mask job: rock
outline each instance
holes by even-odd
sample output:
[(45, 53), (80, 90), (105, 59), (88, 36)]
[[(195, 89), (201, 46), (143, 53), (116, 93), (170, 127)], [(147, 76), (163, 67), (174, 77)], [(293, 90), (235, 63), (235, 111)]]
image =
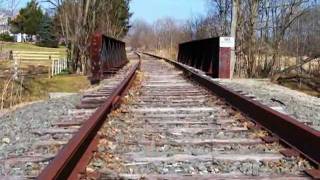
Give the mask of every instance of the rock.
[(252, 168), (252, 175), (254, 176), (258, 176), (259, 174), (259, 170), (260, 168), (258, 163), (253, 163)]
[[(280, 103), (271, 101), (272, 98), (281, 100), (285, 105), (282, 109), (275, 108), (278, 110), (289, 114), (295, 118), (302, 121), (307, 121), (320, 122), (319, 109), (320, 111), (320, 98), (314, 97), (301, 92), (297, 91), (275, 84), (271, 83), (268, 79), (261, 80), (251, 79), (238, 79), (236, 80), (222, 80), (226, 85), (227, 87), (236, 89), (241, 90), (245, 93), (250, 94), (255, 94), (260, 103), (264, 104), (271, 107), (279, 106)], [(320, 126), (318, 125), (313, 127), (320, 131)]]
[(92, 163), (93, 167), (99, 168), (103, 166), (104, 162), (101, 161), (103, 160), (97, 160)]
[(52, 99), (64, 97), (74, 95), (77, 93), (70, 93), (60, 92), (56, 92), (54, 93), (49, 93), (49, 99)]
[(168, 149), (168, 145), (165, 145), (161, 147), (162, 152), (163, 151), (167, 151)]
[[(68, 110), (74, 109), (76, 104), (79, 104), (80, 99), (80, 95), (74, 95), (61, 98), (53, 99), (46, 101), (40, 101), (26, 104), (26, 105), (17, 108), (7, 113), (4, 116), (0, 117), (0, 160), (8, 156), (8, 155), (17, 156), (21, 156), (26, 155), (27, 152), (31, 152), (33, 149), (33, 144), (37, 142), (49, 138), (47, 137), (38, 137), (31, 132), (38, 130), (48, 129), (52, 123), (62, 120), (59, 118), (64, 115), (68, 114)], [(11, 176), (26, 175), (31, 175), (38, 170), (29, 165), (25, 167), (22, 163), (13, 168), (12, 168), (6, 173)], [(63, 138), (67, 138), (64, 135)]]
[(182, 173), (184, 171), (182, 169), (178, 168), (174, 169), (174, 172), (177, 173)]
[(217, 168), (213, 168), (213, 172), (215, 173), (219, 173), (221, 171)]
[(10, 139), (7, 137), (3, 138), (2, 139), (2, 143), (9, 144), (10, 143)]
[(100, 152), (101, 153), (105, 151), (107, 149), (103, 146), (99, 146), (98, 148), (98, 152)]
[(92, 168), (90, 167), (87, 167), (86, 170), (87, 173), (92, 173), (96, 171)]
[(190, 166), (188, 171), (190, 172), (188, 173), (195, 174), (196, 174), (196, 171), (194, 167), (192, 166)]
[(108, 179), (112, 180), (115, 179), (113, 180), (119, 179), (120, 179), (120, 178), (117, 173), (109, 169), (105, 168), (103, 169), (99, 172), (103, 174), (103, 179)]
[(219, 138), (224, 137), (224, 132), (219, 132), (216, 136), (217, 137), (221, 137)]
[(208, 173), (207, 169), (203, 164), (199, 164), (197, 168), (198, 168), (200, 173), (202, 174), (203, 173)]

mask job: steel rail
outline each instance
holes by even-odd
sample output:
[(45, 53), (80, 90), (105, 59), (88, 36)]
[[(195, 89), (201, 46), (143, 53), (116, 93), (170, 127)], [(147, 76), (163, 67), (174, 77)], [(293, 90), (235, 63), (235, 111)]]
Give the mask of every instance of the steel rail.
[[(320, 132), (310, 127), (287, 115), (282, 114), (259, 102), (236, 92), (218, 83), (213, 81), (210, 77), (200, 74), (190, 67), (181, 63), (165, 58), (148, 53), (142, 53), (158, 59), (162, 59), (172, 64), (187, 73), (189, 77), (223, 99), (229, 104), (243, 113), (254, 122), (259, 125), (281, 141), (296, 151), (319, 167), (320, 167)], [(308, 170), (305, 172), (312, 176), (316, 175), (320, 178), (319, 170)]]
[[(84, 159), (89, 159), (82, 156), (86, 153), (92, 148), (94, 139), (97, 139), (97, 133), (102, 126), (108, 115), (112, 110), (115, 104), (119, 103), (118, 102), (134, 79), (136, 74), (136, 70), (140, 68), (140, 60), (131, 70), (126, 78), (121, 82), (107, 99), (101, 107), (97, 109), (93, 115), (85, 122), (79, 130), (65, 146), (59, 151), (57, 155), (50, 163), (40, 174), (37, 179), (41, 180), (62, 179), (78, 179), (78, 174), (83, 171), (87, 164), (80, 162)], [(79, 164), (83, 164), (83, 166), (79, 168)]]

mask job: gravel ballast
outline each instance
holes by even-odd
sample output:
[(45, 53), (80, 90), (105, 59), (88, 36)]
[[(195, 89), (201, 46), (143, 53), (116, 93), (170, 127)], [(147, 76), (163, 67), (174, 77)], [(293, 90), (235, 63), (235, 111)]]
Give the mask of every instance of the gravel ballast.
[[(78, 93), (66, 93), (62, 92), (56, 93), (49, 93), (49, 99), (35, 102), (24, 103), (13, 108), (0, 112), (0, 122), (2, 126), (0, 128), (0, 179), (31, 179), (36, 178), (39, 174), (49, 163), (55, 156), (58, 151), (68, 142), (79, 129), (81, 125), (96, 109), (96, 107), (87, 109), (82, 107), (84, 96), (98, 91), (105, 86), (114, 87), (118, 85), (120, 76), (127, 72), (127, 68), (131, 67), (132, 63), (130, 63), (115, 74), (107, 77), (101, 81), (99, 85), (92, 86), (88, 89), (82, 90)], [(66, 125), (70, 123), (73, 125)]]
[(283, 109), (284, 112), (300, 121), (305, 122), (310, 126), (320, 131), (320, 98), (314, 97), (298, 91), (294, 90), (272, 83), (267, 79), (236, 79), (232, 80), (222, 79), (214, 80), (234, 90), (241, 91), (245, 93), (250, 96), (254, 96), (260, 102), (268, 106), (277, 109), (275, 110)]
[[(9, 157), (16, 157), (24, 155), (30, 153), (32, 150), (32, 146), (35, 142), (39, 140), (39, 136), (34, 133), (35, 131), (50, 128), (53, 122), (55, 122), (59, 120), (61, 116), (67, 114), (69, 110), (74, 108), (80, 101), (80, 94), (76, 94), (60, 98), (45, 100), (47, 101), (36, 102), (16, 109), (1, 116), (0, 119), (1, 126), (0, 127), (0, 160), (3, 160)], [(11, 172), (3, 172), (2, 165), (0, 167), (0, 175), (11, 174)], [(19, 174), (18, 172), (13, 174)]]

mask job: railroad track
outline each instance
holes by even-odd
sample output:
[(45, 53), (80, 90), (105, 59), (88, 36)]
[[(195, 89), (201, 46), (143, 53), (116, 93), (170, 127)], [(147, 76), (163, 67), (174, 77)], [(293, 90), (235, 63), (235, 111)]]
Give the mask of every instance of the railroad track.
[(137, 88), (132, 100), (120, 108), (117, 114), (111, 116), (100, 132), (101, 138), (100, 143), (92, 161), (87, 169), (88, 173), (99, 171), (98, 178), (103, 179), (187, 179), (202, 178), (206, 179), (219, 178), (230, 178), (247, 179), (252, 178), (299, 179), (308, 178), (302, 171), (312, 168), (308, 162), (298, 157), (285, 157), (279, 151), (285, 148), (276, 142), (267, 143), (261, 139), (269, 134), (264, 130), (251, 128), (253, 124), (245, 117), (208, 91), (183, 77), (182, 71), (178, 71), (170, 64), (151, 58), (145, 58), (141, 66), (141, 71), (145, 74), (139, 89)]
[[(309, 179), (310, 175), (317, 179), (317, 156), (294, 144), (283, 136), (272, 137), (268, 128), (261, 128), (264, 122), (251, 121), (255, 113), (247, 114), (246, 110), (231, 103), (229, 96), (221, 100), (221, 95), (226, 93), (221, 90), (215, 94), (200, 85), (206, 80), (192, 81), (184, 76), (183, 71), (177, 69), (171, 64), (149, 56), (143, 56), (141, 63), (136, 62), (118, 79), (112, 83), (112, 88), (108, 86), (95, 93), (87, 94), (79, 107), (83, 111), (90, 111), (89, 116), (83, 116), (83, 122), (77, 133), (70, 140), (49, 165), (41, 173), (37, 179), (88, 179), (92, 178), (105, 179), (205, 179), (259, 179), (263, 178), (288, 179)], [(136, 76), (136, 71), (141, 65), (142, 78), (136, 81), (133, 88), (117, 110), (109, 114), (118, 105)], [(196, 71), (183, 67), (191, 78)], [(288, 145), (296, 146), (298, 152), (288, 149)], [(270, 111), (267, 118), (273, 119), (274, 112)], [(308, 133), (315, 133), (302, 125)], [(312, 139), (313, 143), (317, 145), (318, 139)], [(250, 110), (263, 112), (259, 108)], [(301, 152), (307, 159), (300, 157)], [(250, 103), (244, 105), (250, 107)], [(277, 131), (274, 135), (280, 135)], [(286, 146), (281, 142), (287, 142)], [(309, 146), (308, 142), (304, 146)]]
[[(68, 109), (66, 113), (62, 116), (60, 116), (58, 121), (50, 122), (51, 127), (47, 129), (40, 128), (30, 130), (33, 135), (30, 140), (31, 146), (30, 147), (25, 147), (24, 152), (19, 155), (14, 154), (0, 159), (1, 174), (7, 174), (4, 178), (15, 179), (19, 178), (23, 179), (28, 178), (32, 179), (37, 177), (42, 170), (55, 158), (60, 149), (66, 145), (85, 123), (107, 99), (112, 93), (115, 88), (127, 77), (129, 72), (135, 71), (138, 62), (137, 60), (133, 60), (115, 73), (107, 75), (108, 76), (103, 85), (92, 89), (84, 93), (79, 104), (73, 109)], [(0, 179), (2, 179), (1, 175)]]

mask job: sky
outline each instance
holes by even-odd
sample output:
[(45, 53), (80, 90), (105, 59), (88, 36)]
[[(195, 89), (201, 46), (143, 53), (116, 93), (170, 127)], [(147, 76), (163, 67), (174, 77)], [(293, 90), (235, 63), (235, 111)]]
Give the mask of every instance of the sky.
[[(131, 21), (133, 21), (136, 19), (142, 19), (150, 23), (154, 22), (160, 18), (169, 17), (174, 18), (178, 20), (185, 20), (193, 16), (203, 14), (207, 11), (206, 7), (207, 3), (207, 0), (132, 0), (130, 4), (130, 10), (133, 14)], [(24, 7), (29, 0), (20, 0), (19, 7)]]
[(150, 23), (155, 22), (159, 18), (170, 17), (174, 18), (178, 20), (185, 20), (191, 17), (196, 15), (203, 14), (207, 11), (206, 4), (207, 0), (132, 0), (130, 6), (130, 10), (133, 14), (132, 19), (133, 22), (136, 19), (143, 19)]

